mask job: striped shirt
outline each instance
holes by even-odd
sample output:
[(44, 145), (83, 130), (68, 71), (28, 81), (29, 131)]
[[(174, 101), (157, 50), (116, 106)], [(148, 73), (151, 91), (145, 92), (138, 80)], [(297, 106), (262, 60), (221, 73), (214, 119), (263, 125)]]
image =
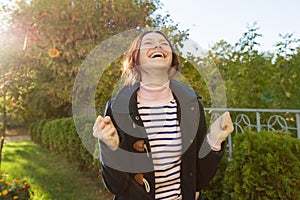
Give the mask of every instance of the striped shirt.
[(180, 175), (181, 163), (181, 159), (182, 141), (180, 127), (177, 118), (177, 105), (172, 95), (172, 100), (167, 101), (162, 105), (153, 104), (149, 106), (149, 104), (143, 104), (143, 101), (138, 103), (138, 110), (147, 133), (150, 145), (152, 160), (153, 158), (155, 181), (155, 200), (170, 200), (181, 199)]

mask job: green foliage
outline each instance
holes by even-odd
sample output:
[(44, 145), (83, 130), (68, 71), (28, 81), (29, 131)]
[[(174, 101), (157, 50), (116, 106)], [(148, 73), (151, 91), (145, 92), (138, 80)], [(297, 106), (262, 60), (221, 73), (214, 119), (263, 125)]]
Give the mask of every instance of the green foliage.
[[(170, 26), (172, 31), (176, 32), (178, 26), (168, 25), (164, 24), (169, 16), (162, 16), (156, 17), (152, 15), (154, 11), (160, 7), (160, 0), (150, 1), (112, 0), (114, 1), (102, 0), (97, 0), (93, 1), (85, 0), (73, 0), (75, 1), (63, 0), (58, 3), (54, 0), (45, 1), (37, 0), (26, 3), (28, 1), (21, 0), (13, 11), (9, 10), (11, 17), (10, 27), (8, 27), (8, 31), (3, 33), (7, 41), (2, 40), (8, 50), (1, 53), (1, 64), (7, 68), (7, 78), (11, 81), (5, 85), (9, 86), (9, 93), (12, 113), (16, 116), (22, 116), (23, 120), (30, 122), (43, 118), (50, 119), (67, 117), (71, 116), (72, 94), (74, 82), (79, 69), (88, 54), (99, 44), (111, 36), (126, 30), (137, 29), (144, 27), (161, 26), (163, 27)], [(106, 88), (114, 85), (116, 80), (115, 78), (102, 88)], [(176, 41), (181, 40), (183, 32), (178, 32)], [(53, 50), (58, 52), (56, 56)]]
[[(95, 96), (95, 103), (97, 106), (97, 112), (102, 115), (106, 104), (109, 99), (113, 97), (113, 92), (116, 87), (119, 80), (120, 80), (121, 74), (121, 63), (120, 59), (110, 64), (104, 72), (97, 86), (97, 88)], [(121, 84), (123, 83), (118, 83)]]
[(299, 199), (300, 195), (300, 143), (299, 139), (291, 137), (289, 133), (275, 132), (261, 132), (259, 133), (247, 131), (243, 134), (240, 134), (233, 137), (234, 151), (233, 149), (232, 161), (228, 162), (224, 161), (226, 166), (224, 171), (224, 164), (222, 164), (216, 176), (208, 188), (204, 193), (207, 199), (292, 199)]
[(227, 106), (238, 108), (257, 108), (276, 109), (280, 108), (289, 109), (300, 109), (300, 104), (299, 98), (300, 90), (300, 78), (299, 80), (300, 68), (299, 39), (295, 39), (290, 35), (286, 36), (283, 41), (277, 43), (278, 50), (272, 53), (268, 52), (261, 52), (257, 51), (259, 44), (257, 41), (261, 35), (256, 24), (249, 28), (247, 32), (245, 32), (238, 42), (233, 46), (224, 41), (217, 42), (208, 52), (206, 59), (210, 62), (215, 64), (220, 71), (225, 82), (227, 98)]
[(40, 142), (42, 141), (42, 134), (45, 124), (48, 121), (46, 120), (41, 120), (37, 121), (31, 124), (29, 128), (29, 133), (33, 141)]
[[(88, 168), (97, 171), (100, 169), (99, 160), (94, 158), (94, 155), (88, 152), (81, 139), (77, 133), (74, 122), (72, 118), (64, 118), (48, 121), (42, 120), (32, 124), (30, 128), (30, 133), (32, 138), (35, 142), (40, 143), (44, 146), (55, 152), (57, 152), (65, 156), (69, 161), (77, 163), (83, 168)], [(82, 135), (85, 136), (91, 135), (91, 132), (93, 124), (86, 121), (83, 129), (79, 131), (83, 131)], [(94, 144), (98, 141), (94, 140)], [(100, 153), (94, 152), (98, 155)]]
[(223, 183), (227, 183), (224, 187), (225, 196), (230, 196), (235, 199), (298, 199), (300, 196), (300, 187), (299, 183), (300, 179), (300, 143), (299, 139), (293, 138), (288, 135), (277, 133), (262, 132), (258, 134), (251, 132), (242, 137), (243, 136), (237, 136), (235, 143), (237, 144), (234, 149), (233, 158), (234, 158), (230, 166), (226, 170), (226, 174)]

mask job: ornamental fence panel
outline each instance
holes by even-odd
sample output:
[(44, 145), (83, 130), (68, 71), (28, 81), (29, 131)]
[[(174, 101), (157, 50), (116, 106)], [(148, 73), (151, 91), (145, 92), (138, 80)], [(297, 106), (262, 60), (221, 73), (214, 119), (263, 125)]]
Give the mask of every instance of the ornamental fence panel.
[[(248, 129), (260, 132), (263, 130), (269, 130), (267, 131), (275, 130), (286, 131), (290, 131), (294, 137), (300, 139), (300, 110), (275, 109), (257, 109), (235, 108), (205, 108), (206, 113), (206, 117), (209, 123), (218, 118), (220, 115), (226, 111), (229, 111), (231, 116), (234, 127), (234, 131), (233, 134), (243, 133), (245, 129)], [(228, 138), (228, 147), (229, 159), (231, 159), (233, 149), (232, 138), (232, 133)]]

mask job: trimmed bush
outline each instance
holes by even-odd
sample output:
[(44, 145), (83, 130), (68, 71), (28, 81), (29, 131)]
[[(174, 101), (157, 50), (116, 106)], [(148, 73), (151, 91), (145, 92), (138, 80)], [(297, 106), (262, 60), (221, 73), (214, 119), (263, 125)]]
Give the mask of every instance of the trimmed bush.
[(32, 140), (38, 143), (42, 141), (42, 133), (45, 125), (47, 121), (48, 120), (40, 120), (38, 121), (37, 121), (31, 124), (29, 128), (29, 133), (31, 137)]
[(211, 182), (209, 187), (204, 192), (204, 199), (230, 199), (236, 200), (253, 199), (257, 200), (264, 199), (283, 199), (296, 200), (300, 199), (300, 140), (296, 138), (291, 137), (289, 133), (275, 132), (262, 132), (258, 133), (249, 131), (242, 134), (237, 135), (233, 137), (234, 151), (233, 149), (232, 161), (225, 163), (225, 171), (222, 162), (215, 178)]
[[(64, 155), (69, 161), (74, 162), (79, 164), (82, 169), (90, 169), (94, 170), (99, 171), (100, 167), (99, 160), (94, 158), (94, 156), (86, 150), (86, 148), (83, 144), (76, 130), (73, 118), (63, 118), (50, 121), (43, 120), (33, 123), (30, 127), (30, 133), (34, 141), (41, 144), (51, 150), (59, 153)], [(92, 137), (92, 126), (94, 125), (89, 122), (85, 122), (84, 130), (84, 135)], [(84, 123), (84, 119), (81, 119), (82, 123)], [(95, 137), (94, 142), (95, 144)]]

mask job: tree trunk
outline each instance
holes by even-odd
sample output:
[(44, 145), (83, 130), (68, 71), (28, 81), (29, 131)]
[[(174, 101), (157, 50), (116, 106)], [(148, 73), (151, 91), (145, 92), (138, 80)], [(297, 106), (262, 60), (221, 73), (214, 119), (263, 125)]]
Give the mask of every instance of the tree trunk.
[(3, 73), (3, 106), (2, 113), (3, 111), (2, 116), (2, 124), (3, 124), (1, 136), (0, 141), (0, 169), (1, 171), (2, 157), (2, 151), (4, 146), (4, 142), (6, 134), (6, 125), (7, 127), (6, 122), (7, 122), (6, 107), (6, 95), (5, 80), (5, 76)]

